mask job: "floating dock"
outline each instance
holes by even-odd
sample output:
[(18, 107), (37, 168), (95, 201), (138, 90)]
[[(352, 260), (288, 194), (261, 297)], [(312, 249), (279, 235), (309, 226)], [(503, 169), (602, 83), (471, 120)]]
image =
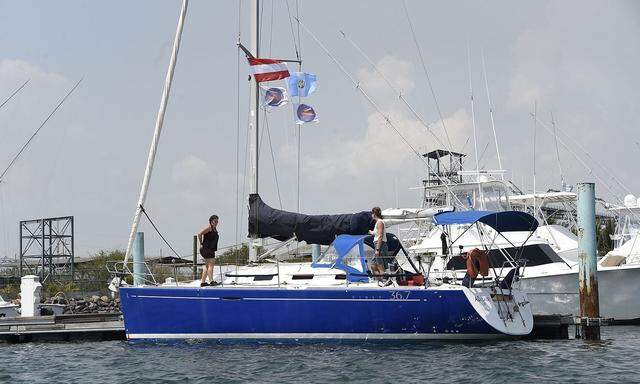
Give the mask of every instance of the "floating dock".
[[(121, 313), (110, 313), (108, 314), (71, 314), (31, 317), (20, 317), (4, 319), (0, 319), (0, 342), (16, 343), (50, 341), (89, 341), (126, 340), (123, 321)], [(549, 339), (569, 339), (569, 326), (575, 324), (574, 318), (570, 316), (534, 316), (535, 325), (532, 333), (524, 338), (528, 340)]]
[(48, 316), (6, 318), (0, 319), (0, 341), (12, 343), (47, 341), (80, 341), (89, 340), (93, 341), (112, 340), (126, 340), (121, 313), (109, 313), (107, 314), (68, 314)]
[(575, 320), (573, 316), (563, 315), (534, 315), (534, 327), (531, 333), (524, 338), (528, 340), (553, 339), (569, 339), (569, 326), (575, 325)]

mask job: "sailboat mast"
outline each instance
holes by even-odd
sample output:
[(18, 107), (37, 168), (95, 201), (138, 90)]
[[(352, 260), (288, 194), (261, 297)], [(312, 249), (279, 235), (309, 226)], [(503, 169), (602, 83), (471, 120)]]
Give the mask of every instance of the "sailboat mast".
[(169, 67), (166, 75), (165, 82), (155, 126), (154, 134), (148, 156), (147, 164), (135, 213), (124, 259), (125, 266), (131, 254), (133, 243), (138, 227), (142, 210), (146, 201), (146, 197), (155, 160), (156, 154), (163, 125), (165, 113), (170, 91), (182, 35), (183, 27), (188, 5), (188, 0), (183, 0), (172, 51)]
[[(249, 131), (250, 138), (251, 164), (250, 189), (250, 193), (255, 194), (259, 193), (258, 182), (259, 169), (258, 165), (259, 157), (259, 95), (258, 84), (252, 75), (251, 84)], [(259, 15), (260, 7), (260, 0), (251, 0), (251, 4), (250, 8), (251, 12), (250, 47), (251, 54), (256, 58), (260, 57)], [(249, 261), (257, 261), (257, 239), (251, 237), (249, 247)]]

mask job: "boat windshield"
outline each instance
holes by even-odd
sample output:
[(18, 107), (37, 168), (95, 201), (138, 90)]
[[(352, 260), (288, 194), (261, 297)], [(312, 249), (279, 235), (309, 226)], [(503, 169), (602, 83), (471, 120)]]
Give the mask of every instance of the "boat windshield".
[[(530, 245), (525, 245), (522, 250), (518, 247), (514, 247), (502, 248), (501, 250), (493, 249), (489, 251), (489, 257), (491, 265), (495, 267), (500, 267), (505, 264), (507, 260), (502, 252), (506, 252), (515, 259), (526, 259), (526, 266), (534, 266), (547, 264), (564, 261), (559, 257), (548, 244), (532, 244)], [(446, 268), (449, 270), (466, 270), (466, 261), (459, 255), (454, 255), (449, 261)]]
[(346, 272), (348, 281), (368, 281), (366, 264), (364, 254), (364, 243), (363, 239), (367, 236), (343, 235), (339, 235), (321, 256), (316, 261), (312, 263), (312, 267), (317, 268), (333, 268), (340, 269)]
[(339, 256), (333, 245), (324, 252), (314, 264), (314, 266), (323, 267), (337, 267), (341, 264), (351, 267), (363, 273), (365, 272), (362, 267), (360, 251), (359, 247), (357, 245), (352, 248), (343, 256)]
[(446, 186), (433, 186), (426, 189), (431, 193), (446, 194), (445, 204), (454, 206), (458, 209), (466, 209), (483, 210), (500, 211), (511, 210), (508, 198), (509, 195), (507, 186), (503, 182), (497, 181), (485, 181), (487, 182), (451, 184)]

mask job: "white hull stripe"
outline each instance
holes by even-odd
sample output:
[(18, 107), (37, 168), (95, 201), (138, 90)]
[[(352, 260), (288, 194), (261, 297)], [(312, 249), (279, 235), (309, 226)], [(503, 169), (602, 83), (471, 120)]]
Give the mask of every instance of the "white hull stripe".
[(254, 65), (250, 66), (251, 72), (254, 74), (263, 74), (288, 71), (287, 65), (284, 63), (278, 63), (274, 64), (262, 64)]
[(127, 334), (128, 339), (249, 339), (311, 339), (356, 340), (430, 340), (442, 339), (455, 340), (478, 339), (487, 339), (508, 338), (510, 335), (500, 334), (475, 334), (453, 333), (435, 333), (431, 334), (425, 333), (186, 333), (164, 334), (133, 334)]
[[(232, 301), (236, 300), (239, 301), (335, 301), (358, 302), (420, 302), (422, 299), (376, 299), (372, 298), (354, 299), (328, 298), (249, 298), (245, 297), (239, 298), (230, 297), (226, 300)], [(176, 299), (199, 300), (220, 300), (226, 298), (216, 297), (198, 297), (176, 296), (166, 296), (144, 295), (134, 295), (132, 297), (154, 299)]]

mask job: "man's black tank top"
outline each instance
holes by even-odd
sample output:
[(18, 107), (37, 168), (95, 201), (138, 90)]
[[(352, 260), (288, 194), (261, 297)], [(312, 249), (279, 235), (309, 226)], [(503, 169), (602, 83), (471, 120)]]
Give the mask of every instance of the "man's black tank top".
[(203, 243), (202, 248), (210, 250), (217, 251), (217, 248), (219, 237), (217, 230), (213, 229), (213, 230), (203, 235)]

